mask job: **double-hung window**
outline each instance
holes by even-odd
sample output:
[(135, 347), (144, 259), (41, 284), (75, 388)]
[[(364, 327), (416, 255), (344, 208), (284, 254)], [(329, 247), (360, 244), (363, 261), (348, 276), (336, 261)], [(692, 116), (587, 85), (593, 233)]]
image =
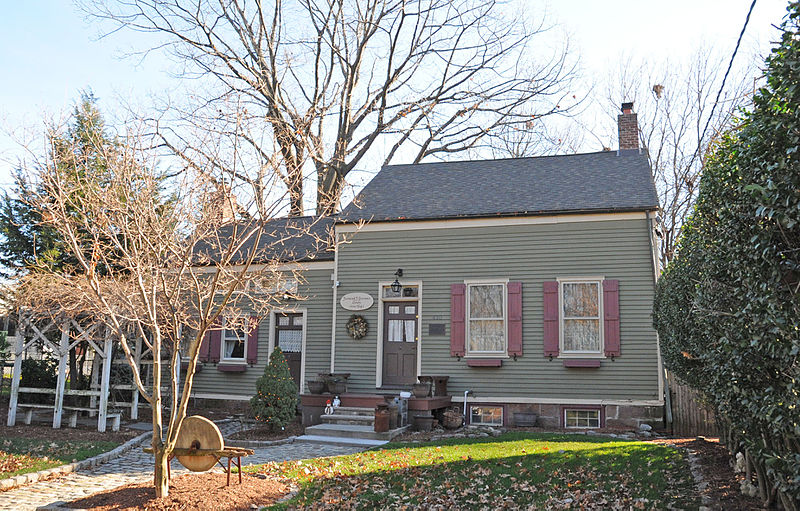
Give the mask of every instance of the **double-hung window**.
[(560, 350), (562, 355), (603, 356), (603, 342), (601, 284), (600, 280), (564, 280), (560, 282), (561, 334), (561, 343)]
[(496, 282), (482, 283), (467, 283), (467, 354), (476, 356), (489, 355), (506, 355), (507, 347), (506, 323), (507, 319), (506, 282)]
[(232, 322), (229, 324), (226, 319), (226, 324), (222, 334), (222, 340), (221, 344), (223, 360), (238, 361), (244, 361), (246, 352), (247, 335), (242, 325), (238, 325)]

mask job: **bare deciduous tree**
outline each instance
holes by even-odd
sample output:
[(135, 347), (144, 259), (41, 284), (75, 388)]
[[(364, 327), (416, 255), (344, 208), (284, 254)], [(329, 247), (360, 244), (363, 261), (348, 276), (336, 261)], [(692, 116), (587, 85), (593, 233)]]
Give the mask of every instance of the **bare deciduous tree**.
[[(212, 164), (204, 165), (202, 175), (189, 170), (173, 180), (163, 180), (156, 154), (146, 149), (151, 143), (133, 131), (113, 145), (95, 147), (95, 154), (102, 154), (106, 165), (101, 167), (79, 160), (69, 169), (56, 164), (55, 146), (46, 157), (36, 158), (25, 170), (35, 192), (24, 198), (61, 237), (78, 263), (70, 274), (46, 265), (35, 267), (16, 284), (17, 305), (41, 315), (52, 314), (86, 318), (105, 323), (118, 340), (133, 372), (134, 385), (152, 408), (153, 435), (151, 444), (155, 454), (155, 486), (158, 497), (168, 494), (167, 462), (186, 414), (201, 345), (208, 330), (221, 328), (251, 330), (254, 317), (260, 317), (284, 295), (283, 280), (302, 278), (278, 269), (294, 236), (311, 236), (311, 222), (299, 223), (288, 228), (285, 223), (268, 222), (269, 212), (263, 209), (263, 203), (237, 205), (231, 190)], [(131, 347), (138, 338), (152, 351), (152, 385), (146, 385)], [(258, 219), (237, 220), (234, 213), (240, 209), (256, 212)], [(181, 357), (189, 362), (185, 374), (179, 379)], [(161, 386), (170, 387), (168, 403)], [(215, 154), (212, 148), (203, 154)]]
[[(574, 70), (565, 45), (548, 49), (543, 22), (529, 23), (523, 11), (514, 12), (509, 5), (490, 0), (363, 0), (348, 2), (308, 0), (244, 1), (84, 0), (84, 9), (91, 15), (134, 30), (157, 34), (158, 44), (176, 55), (189, 75), (212, 78), (219, 87), (203, 97), (208, 117), (219, 115), (228, 124), (232, 115), (242, 129), (242, 140), (268, 161), (269, 154), (280, 153), (281, 178), (288, 191), (291, 215), (302, 215), (306, 161), (313, 167), (317, 187), (316, 210), (320, 216), (336, 212), (345, 178), (360, 162), (385, 163), (399, 160), (417, 162), (430, 157), (441, 158), (481, 146), (493, 132), (569, 109), (564, 103)], [(165, 142), (182, 153), (181, 142), (163, 133)], [(249, 171), (239, 168), (240, 177)], [(257, 173), (258, 164), (248, 170)]]
[[(750, 65), (729, 76), (719, 103), (712, 110), (727, 64), (727, 57), (717, 57), (711, 49), (705, 48), (697, 51), (691, 61), (681, 64), (666, 62), (647, 65), (625, 60), (620, 66), (619, 71), (609, 82), (604, 110), (616, 113), (622, 101), (634, 101), (638, 114), (640, 137), (647, 151), (661, 205), (661, 229), (660, 250), (662, 267), (673, 257), (681, 227), (693, 208), (705, 157), (709, 147), (720, 131), (733, 122), (737, 111), (748, 104), (753, 89), (755, 69)], [(616, 133), (616, 115), (613, 116), (614, 128)], [(708, 130), (702, 132), (708, 122)]]

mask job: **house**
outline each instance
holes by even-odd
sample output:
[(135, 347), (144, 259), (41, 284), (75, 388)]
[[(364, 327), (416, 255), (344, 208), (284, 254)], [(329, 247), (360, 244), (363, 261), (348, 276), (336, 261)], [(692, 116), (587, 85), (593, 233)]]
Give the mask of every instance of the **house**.
[[(559, 156), (385, 166), (336, 219), (325, 219), (337, 240), (334, 251), (303, 251), (285, 269), (302, 268), (306, 273), (296, 292), (307, 298), (274, 311), (251, 336), (258, 345), (247, 372), (224, 372), (226, 359), (205, 356), (218, 370), (204, 370), (196, 377), (195, 392), (199, 397), (248, 398), (272, 347), (279, 344), (298, 359), (296, 370), (306, 406), (317, 404), (304, 385), (319, 373), (349, 373), (346, 392), (354, 396), (374, 397), (409, 389), (419, 375), (444, 375), (454, 405), (467, 398), (471, 423), (513, 425), (515, 413), (536, 413), (540, 425), (574, 427), (625, 427), (660, 423), (663, 415), (663, 370), (651, 313), (658, 261), (655, 227), (658, 200), (646, 154), (639, 149), (637, 119), (628, 102), (619, 116), (620, 150)], [(368, 325), (362, 338), (346, 326), (357, 315)]]

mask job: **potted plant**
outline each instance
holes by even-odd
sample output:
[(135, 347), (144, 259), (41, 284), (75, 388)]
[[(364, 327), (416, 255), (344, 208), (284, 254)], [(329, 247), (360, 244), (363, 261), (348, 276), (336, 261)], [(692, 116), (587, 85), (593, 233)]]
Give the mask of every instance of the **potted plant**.
[(306, 382), (310, 393), (313, 394), (319, 394), (323, 393), (326, 387), (325, 381), (317, 380), (311, 380)]
[(413, 395), (417, 398), (424, 398), (430, 396), (431, 386), (431, 382), (421, 382), (413, 384), (412, 389)]

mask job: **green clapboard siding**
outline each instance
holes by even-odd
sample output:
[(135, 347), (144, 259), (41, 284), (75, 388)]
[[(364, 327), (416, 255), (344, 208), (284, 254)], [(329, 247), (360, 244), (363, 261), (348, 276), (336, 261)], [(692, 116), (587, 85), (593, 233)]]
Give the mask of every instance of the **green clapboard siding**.
[[(476, 396), (499, 396), (514, 398), (658, 400), (657, 335), (651, 326), (651, 309), (654, 287), (652, 260), (646, 219), (637, 219), (549, 224), (378, 232), (364, 231), (354, 234), (351, 242), (338, 246), (338, 296), (353, 292), (367, 292), (377, 299), (374, 306), (360, 313), (369, 321), (370, 329), (365, 339), (355, 340), (346, 335), (345, 322), (352, 313), (337, 306), (335, 370), (350, 372), (349, 391), (375, 392), (378, 306), (378, 281), (391, 281), (397, 268), (403, 268), (405, 281), (422, 281), (422, 361), (421, 374), (450, 375), (448, 391), (456, 396), (471, 388)], [(600, 276), (620, 280), (621, 356), (614, 361), (603, 360), (601, 368), (587, 369), (564, 368), (561, 360), (543, 358), (542, 283), (558, 277)], [(506, 359), (501, 368), (473, 368), (451, 356), (449, 350), (450, 285), (469, 279), (506, 279), (523, 282), (523, 356), (516, 360)], [(429, 336), (430, 323), (445, 323), (445, 336)]]
[[(332, 292), (331, 269), (315, 269), (302, 272), (297, 294), (303, 298), (289, 304), (286, 308), (306, 309), (306, 379), (312, 379), (320, 372), (328, 372), (330, 368), (330, 328), (332, 316)], [(270, 323), (269, 318), (264, 318), (259, 327), (258, 360), (257, 365), (249, 366), (244, 373), (229, 373), (217, 371), (215, 364), (206, 363), (201, 371), (195, 377), (193, 388), (193, 395), (213, 394), (223, 394), (248, 399), (254, 395), (256, 379), (262, 375), (269, 358), (269, 337)]]

